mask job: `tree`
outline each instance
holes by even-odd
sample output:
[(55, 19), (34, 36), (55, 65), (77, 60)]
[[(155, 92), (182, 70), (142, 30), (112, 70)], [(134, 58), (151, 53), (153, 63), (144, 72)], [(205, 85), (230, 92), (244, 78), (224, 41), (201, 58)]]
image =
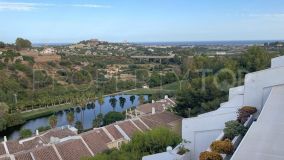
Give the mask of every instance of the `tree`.
[(73, 112), (69, 112), (66, 117), (67, 119), (68, 124), (71, 125), (73, 124), (75, 118), (74, 117), (74, 113)]
[(27, 138), (32, 136), (32, 131), (28, 129), (22, 129), (20, 132), (20, 136), (22, 139)]
[(126, 119), (125, 118), (125, 117), (122, 113), (118, 112), (110, 112), (105, 115), (103, 121), (105, 126), (106, 125), (119, 121)]
[(118, 160), (141, 160), (143, 156), (164, 152), (166, 147), (170, 146), (174, 147), (180, 143), (181, 141), (181, 137), (176, 134), (168, 129), (164, 128), (157, 128), (143, 133), (141, 132), (136, 132), (129, 143), (126, 143), (121, 146), (120, 150), (115, 149), (107, 151), (103, 153), (98, 154), (94, 157), (93, 158), (89, 158), (89, 160), (113, 160), (111, 159)]
[(79, 133), (81, 133), (83, 130), (83, 125), (81, 121), (77, 121), (75, 124), (75, 128), (77, 128)]
[(103, 94), (100, 94), (98, 98), (98, 102), (100, 106), (100, 113), (102, 113), (102, 112), (101, 108), (104, 103), (104, 99)]
[(6, 129), (7, 123), (7, 122), (4, 117), (0, 116), (0, 132)]
[(101, 114), (96, 115), (98, 116), (93, 120), (93, 127), (96, 128), (101, 127), (103, 122), (103, 118), (104, 118), (103, 114), (99, 113)]
[(0, 42), (0, 48), (5, 48), (5, 43), (1, 41)]
[(134, 102), (136, 97), (133, 95), (131, 95), (130, 98), (130, 100), (132, 104), (132, 106)]
[(145, 103), (144, 100), (145, 102), (144, 96), (145, 95), (139, 95), (139, 101), (140, 105), (144, 104)]
[(113, 97), (109, 99), (109, 101), (113, 109), (113, 111), (115, 111), (116, 103), (117, 103), (117, 99), (114, 97)]
[(150, 78), (148, 83), (150, 87), (156, 87), (161, 85), (161, 77), (157, 72), (153, 72), (153, 73)]
[(124, 108), (125, 102), (126, 102), (126, 98), (122, 97), (119, 97), (119, 101), (121, 108)]
[(242, 56), (242, 58), (241, 62), (249, 72), (254, 72), (260, 70), (262, 70), (270, 66), (270, 61), (271, 57), (270, 56), (264, 49), (260, 47), (254, 46), (255, 47), (250, 47), (246, 53)]
[(15, 44), (16, 44), (16, 48), (18, 49), (27, 48), (31, 48), (32, 46), (32, 44), (29, 40), (21, 38), (17, 38)]
[(48, 122), (49, 120), (49, 126), (50, 124), (51, 128), (55, 128), (57, 125), (58, 120), (56, 115), (53, 115), (49, 117)]

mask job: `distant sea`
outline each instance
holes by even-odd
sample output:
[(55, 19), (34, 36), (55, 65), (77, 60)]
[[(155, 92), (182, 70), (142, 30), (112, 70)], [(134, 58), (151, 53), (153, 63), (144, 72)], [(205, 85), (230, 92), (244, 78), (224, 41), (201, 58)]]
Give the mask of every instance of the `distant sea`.
[(238, 46), (255, 45), (259, 45), (261, 44), (274, 42), (279, 41), (284, 41), (284, 40), (252, 40), (248, 41), (193, 41), (175, 42), (144, 42), (134, 43), (137, 44), (149, 46), (211, 46), (215, 45), (222, 46)]
[[(172, 42), (129, 42), (132, 44), (150, 46), (212, 46), (216, 45), (221, 46), (239, 46), (254, 45), (258, 45), (266, 43), (277, 42), (275, 41), (280, 41), (284, 42), (284, 40), (253, 40), (245, 41), (239, 40), (241, 41), (190, 41)], [(63, 46), (73, 44), (75, 43), (36, 43), (32, 45), (35, 47), (54, 46)]]

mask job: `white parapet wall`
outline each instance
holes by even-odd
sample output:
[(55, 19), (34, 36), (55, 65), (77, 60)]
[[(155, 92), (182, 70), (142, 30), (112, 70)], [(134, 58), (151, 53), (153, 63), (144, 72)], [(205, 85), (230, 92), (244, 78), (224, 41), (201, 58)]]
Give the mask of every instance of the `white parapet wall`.
[(240, 87), (230, 88), (229, 91), (229, 100), (230, 100), (236, 96), (239, 95), (243, 95), (244, 93), (244, 86), (238, 86)]
[(284, 56), (280, 56), (282, 57), (273, 58), (271, 62), (271, 68), (282, 67), (284, 67)]
[(246, 75), (245, 80), (244, 102), (244, 105), (255, 106), (260, 112), (270, 92), (271, 88), (271, 87), (279, 85), (284, 84), (284, 67), (276, 67), (278, 68), (273, 68), (264, 70), (257, 72), (251, 73)]
[(192, 142), (186, 147), (190, 149), (190, 154), (191, 160), (198, 160), (199, 154), (207, 149), (210, 144), (221, 134), (225, 126), (225, 122), (232, 120), (235, 120), (237, 115), (235, 111), (230, 113), (222, 114), (215, 114), (210, 116), (202, 117), (197, 117), (193, 118), (183, 119), (182, 124), (182, 138), (187, 141), (188, 141)]

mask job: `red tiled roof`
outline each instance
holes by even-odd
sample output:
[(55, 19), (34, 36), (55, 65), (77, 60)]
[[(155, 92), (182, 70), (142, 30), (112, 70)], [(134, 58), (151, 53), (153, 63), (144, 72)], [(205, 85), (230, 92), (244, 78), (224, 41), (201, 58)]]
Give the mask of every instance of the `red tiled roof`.
[(1, 142), (0, 145), (0, 155), (2, 155), (6, 154), (6, 152), (3, 144)]
[(84, 157), (90, 157), (92, 156), (90, 152), (89, 152), (87, 148), (80, 139), (76, 140), (71, 140), (61, 143), (55, 145), (57, 149), (63, 160), (79, 160)]
[(75, 136), (76, 134), (70, 130), (68, 129), (63, 129), (57, 128), (59, 129), (54, 129), (49, 131), (42, 135), (41, 136), (42, 139), (47, 143), (51, 142), (50, 141), (51, 136), (52, 137), (56, 137), (60, 139), (70, 136)]
[(47, 160), (45, 159), (52, 160), (59, 160), (58, 156), (57, 156), (55, 151), (52, 146), (47, 146), (49, 147), (43, 147), (39, 149), (32, 151), (32, 153), (35, 159), (38, 160)]
[(25, 152), (21, 153), (15, 154), (15, 160), (33, 160), (31, 155), (30, 152)]
[(168, 124), (175, 121), (180, 120), (183, 118), (181, 117), (169, 112), (161, 112), (163, 113), (158, 113), (153, 115), (145, 116), (145, 118), (146, 118), (153, 121), (164, 124)]
[(106, 150), (109, 149), (106, 144), (112, 141), (108, 138), (108, 137), (104, 132), (102, 129), (99, 129), (95, 130), (82, 134), (82, 137), (94, 154), (96, 154), (98, 153)]
[(6, 142), (6, 144), (10, 154), (16, 153), (24, 150), (24, 146), (17, 141), (10, 141)]
[(129, 138), (131, 138), (135, 132), (139, 132), (140, 130), (129, 121), (124, 121), (117, 124), (125, 133), (126, 133)]
[(163, 126), (163, 124), (153, 121), (145, 117), (141, 117), (140, 119), (149, 127), (153, 129), (154, 128), (159, 126)]
[(152, 113), (152, 109), (153, 107), (155, 108), (155, 112), (158, 113), (162, 112), (164, 111), (164, 107), (171, 106), (169, 105), (174, 105), (174, 103), (168, 99), (165, 99), (158, 101), (154, 103), (149, 103), (138, 106), (137, 110), (142, 112), (146, 114)]
[(114, 138), (116, 140), (123, 138), (123, 134), (122, 136), (121, 133), (117, 130), (113, 124), (111, 125), (109, 125), (105, 127), (107, 130)]
[(0, 160), (10, 160), (10, 158), (8, 157), (4, 157), (0, 158)]
[(150, 130), (139, 120), (133, 120), (133, 122), (143, 131), (145, 131)]
[(43, 141), (38, 137), (37, 137), (33, 139), (28, 141), (23, 142), (24, 149), (27, 150), (33, 149), (36, 148), (43, 146)]

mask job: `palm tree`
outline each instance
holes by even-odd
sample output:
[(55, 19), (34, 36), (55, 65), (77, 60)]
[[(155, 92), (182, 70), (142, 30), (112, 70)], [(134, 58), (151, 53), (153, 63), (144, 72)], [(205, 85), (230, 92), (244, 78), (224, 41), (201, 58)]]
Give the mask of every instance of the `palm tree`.
[(130, 95), (130, 100), (132, 104), (132, 106), (134, 102), (136, 97), (133, 95), (131, 97)]
[(109, 99), (109, 101), (113, 109), (113, 111), (115, 111), (116, 103), (117, 103), (117, 99), (114, 97), (113, 97)]
[(75, 118), (74, 117), (74, 113), (72, 111), (68, 113), (66, 117), (67, 119), (68, 124), (71, 125), (73, 124)]
[(103, 94), (100, 94), (98, 98), (98, 102), (100, 106), (100, 115), (102, 113), (101, 108), (104, 103), (104, 99)]
[(123, 109), (126, 101), (127, 100), (123, 97), (119, 97), (119, 100), (121, 108)]
[(78, 98), (79, 105), (81, 108), (81, 120), (83, 123), (84, 118), (84, 114), (85, 108), (84, 108), (86, 103), (83, 97), (82, 98)]
[(49, 117), (48, 122), (49, 120), (49, 125), (53, 128), (55, 128), (57, 124), (57, 117), (54, 115), (53, 115)]
[(144, 95), (140, 95), (139, 97), (139, 101), (140, 105), (144, 104), (145, 98), (144, 100)]

